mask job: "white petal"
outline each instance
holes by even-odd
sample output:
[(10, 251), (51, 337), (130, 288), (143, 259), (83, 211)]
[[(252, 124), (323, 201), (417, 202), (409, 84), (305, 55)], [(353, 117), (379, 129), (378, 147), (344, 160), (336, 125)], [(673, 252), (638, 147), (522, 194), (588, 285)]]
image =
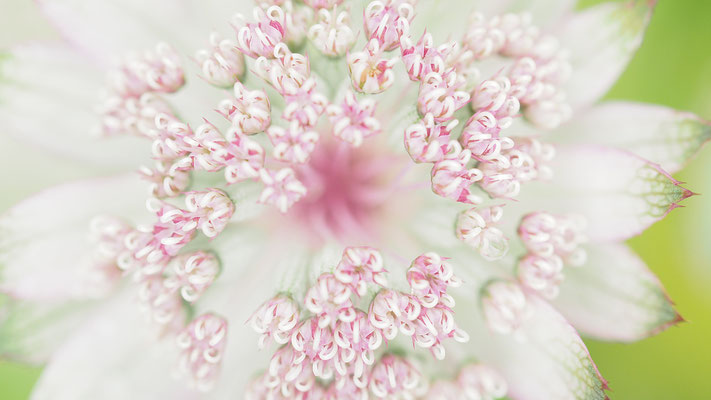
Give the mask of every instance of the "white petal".
[(195, 399), (200, 397), (196, 393), (186, 389), (184, 383), (173, 379), (170, 372), (177, 361), (179, 351), (171, 335), (159, 338), (152, 326), (142, 318), (137, 305), (129, 295), (122, 295), (95, 312), (91, 318), (79, 325), (74, 333), (55, 354), (43, 372), (31, 396), (31, 400), (69, 400), (100, 399), (104, 400), (149, 399)]
[(3, 133), (75, 160), (86, 161), (99, 165), (123, 168), (136, 168), (140, 162), (148, 160), (149, 146), (145, 140), (128, 136), (105, 138), (91, 133), (99, 124), (99, 117), (94, 111), (98, 103), (100, 90), (104, 84), (103, 72), (95, 67), (77, 52), (64, 45), (43, 45), (35, 44), (12, 48), (5, 58), (0, 58), (0, 74), (3, 78), (0, 82), (0, 123), (3, 127)]
[(592, 7), (567, 18), (560, 28), (555, 31), (556, 35), (561, 41), (562, 47), (570, 51), (570, 57), (573, 73), (565, 88), (569, 103), (576, 109), (594, 102), (607, 92), (616, 81), (641, 43), (645, 29), (652, 13), (654, 2), (639, 0), (620, 2), (609, 2)]
[(711, 137), (711, 124), (690, 113), (677, 111), (663, 106), (619, 101), (603, 103), (587, 109), (570, 122), (552, 134), (563, 141), (581, 143), (601, 144), (628, 150), (652, 162), (657, 163), (670, 174), (678, 171)]
[(524, 186), (518, 202), (506, 208), (510, 216), (515, 212), (547, 211), (553, 213), (574, 213), (586, 217), (588, 226), (586, 233), (592, 241), (620, 241), (638, 234), (677, 207), (679, 202), (693, 194), (656, 165), (625, 151), (597, 146), (559, 146), (554, 160), (550, 163), (554, 176), (551, 182), (533, 182)]
[(67, 338), (76, 327), (83, 322), (90, 313), (97, 307), (98, 301), (72, 302), (35, 302), (19, 300), (0, 294), (0, 357), (28, 363), (38, 364), (46, 362), (52, 354)]
[(74, 299), (94, 298), (103, 295), (91, 279), (93, 247), (89, 241), (89, 228), (91, 219), (98, 215), (118, 215), (129, 218), (141, 216), (147, 213), (144, 206), (147, 195), (147, 186), (138, 176), (132, 174), (108, 178), (85, 180), (53, 187), (23, 201), (0, 216), (0, 229), (3, 233), (0, 243), (0, 290), (16, 298), (49, 303)]
[(583, 342), (575, 330), (551, 305), (534, 295), (530, 294), (526, 297), (532, 313), (520, 328), (519, 335), (503, 335), (491, 332), (487, 329), (479, 308), (476, 304), (457, 297), (457, 305), (455, 309), (455, 318), (462, 329), (470, 334), (471, 340), (459, 356), (464, 358), (473, 356), (483, 362), (496, 368), (506, 379), (509, 389), (508, 398), (524, 400), (534, 400), (605, 399), (606, 382), (600, 375)]
[(539, 27), (544, 28), (559, 21), (565, 15), (572, 12), (577, 2), (576, 0), (501, 0), (497, 1), (479, 0), (476, 5), (475, 10), (483, 13), (487, 16), (493, 16), (508, 13), (529, 13), (532, 17), (534, 25)]
[[(434, 36), (435, 43), (440, 44), (453, 39), (458, 39), (465, 33), (470, 15), (474, 12), (482, 13), (487, 19), (508, 13), (527, 13), (531, 15), (533, 24), (540, 28), (546, 28), (553, 24), (558, 23), (560, 19), (571, 12), (575, 6), (576, 0), (499, 0), (493, 1), (489, 0), (458, 1), (443, 1), (419, 2), (416, 8), (416, 17), (411, 25), (413, 35), (419, 38), (420, 33), (425, 29)], [(452, 3), (456, 3), (455, 9)]]
[(561, 287), (559, 296), (554, 302), (555, 307), (584, 335), (604, 340), (625, 341), (635, 341), (657, 333), (680, 321), (681, 317), (677, 314), (659, 281), (639, 257), (623, 244), (585, 245), (588, 256), (586, 264), (580, 267), (573, 267), (565, 269), (565, 279)]
[(154, 0), (150, 1), (132, 0), (38, 0), (39, 5), (45, 14), (67, 39), (92, 57), (102, 62), (106, 62), (123, 53), (153, 48), (160, 41), (166, 42), (184, 51), (189, 50), (189, 54), (201, 47), (206, 40), (211, 29), (227, 27), (230, 16), (239, 11), (249, 16), (253, 6), (252, 2), (245, 0), (236, 1), (220, 0), (203, 1), (195, 0)]

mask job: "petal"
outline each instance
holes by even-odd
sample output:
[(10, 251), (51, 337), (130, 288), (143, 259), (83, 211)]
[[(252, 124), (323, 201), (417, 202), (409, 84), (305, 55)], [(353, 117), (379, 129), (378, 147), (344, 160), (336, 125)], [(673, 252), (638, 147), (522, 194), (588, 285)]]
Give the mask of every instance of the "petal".
[(506, 210), (519, 212), (544, 211), (555, 213), (574, 213), (586, 217), (588, 226), (586, 234), (593, 241), (620, 241), (638, 234), (655, 222), (663, 218), (683, 200), (694, 194), (683, 187), (667, 173), (656, 165), (625, 151), (597, 146), (560, 146), (554, 159), (550, 164), (554, 176), (551, 182), (535, 182), (527, 184), (523, 189), (518, 204), (512, 204)]
[(443, 1), (427, 2), (420, 2), (416, 8), (417, 15), (413, 23), (413, 29), (426, 28), (428, 32), (432, 33), (438, 44), (461, 36), (466, 28), (468, 19), (472, 12), (482, 13), (486, 18), (490, 18), (508, 13), (526, 13), (531, 15), (534, 26), (544, 28), (556, 23), (563, 17), (571, 12), (575, 8), (576, 0), (499, 0), (495, 1), (487, 0), (472, 0), (465, 2), (458, 2), (457, 7), (461, 7), (460, 12), (451, 13), (452, 2)]
[(527, 13), (531, 15), (534, 25), (543, 28), (557, 22), (565, 15), (573, 11), (577, 2), (576, 0), (508, 0), (496, 1), (480, 0), (476, 8), (479, 11), (483, 12), (489, 16), (497, 15), (507, 13)]
[(27, 363), (38, 364), (46, 362), (57, 348), (69, 337), (71, 333), (79, 324), (83, 323), (89, 314), (95, 310), (100, 301), (76, 301), (56, 303), (23, 301), (0, 294), (0, 357)]
[(222, 26), (227, 27), (229, 16), (238, 11), (250, 15), (253, 4), (246, 0), (233, 1), (223, 0), (208, 1), (188, 0), (175, 1), (171, 0), (154, 0), (149, 2), (138, 0), (108, 0), (104, 1), (82, 0), (36, 0), (45, 15), (69, 41), (91, 57), (101, 62), (108, 62), (114, 57), (130, 51), (140, 51), (153, 47), (157, 43), (163, 41), (191, 54), (206, 41), (211, 29)]
[(72, 335), (56, 353), (43, 372), (31, 396), (33, 400), (121, 399), (199, 399), (197, 394), (186, 389), (184, 384), (172, 378), (170, 372), (176, 362), (179, 351), (171, 336), (159, 337), (153, 327), (144, 320), (130, 295), (124, 294), (96, 311), (91, 318), (80, 324)]
[(565, 280), (561, 286), (559, 296), (554, 302), (554, 306), (583, 334), (600, 340), (634, 341), (653, 335), (682, 320), (675, 310), (656, 276), (649, 270), (641, 259), (624, 244), (586, 245), (588, 257), (586, 264), (580, 267), (573, 267), (565, 269)]
[(549, 304), (535, 295), (527, 293), (527, 301), (532, 313), (522, 325), (516, 335), (503, 335), (491, 332), (487, 328), (477, 304), (457, 297), (457, 305), (455, 309), (455, 318), (462, 328), (470, 335), (471, 339), (463, 353), (473, 353), (457, 355), (464, 358), (473, 356), (497, 369), (506, 379), (509, 389), (508, 397), (519, 400), (606, 399), (605, 391), (607, 385), (594, 364), (585, 345), (573, 327)]
[(90, 222), (94, 216), (115, 213), (127, 217), (136, 217), (147, 214), (144, 206), (148, 186), (133, 174), (108, 178), (85, 180), (53, 187), (23, 201), (0, 216), (0, 229), (3, 233), (0, 243), (0, 291), (19, 299), (43, 302), (48, 304), (73, 299), (101, 298), (104, 294), (92, 279), (92, 246), (88, 239)]
[(669, 173), (676, 173), (711, 137), (711, 123), (702, 119), (691, 113), (677, 111), (666, 107), (648, 104), (617, 101), (604, 103), (592, 107), (554, 133), (562, 140), (606, 145), (628, 150), (648, 160), (658, 164)]
[(3, 132), (74, 160), (86, 161), (98, 165), (122, 168), (135, 168), (142, 161), (148, 160), (150, 146), (141, 139), (127, 136), (108, 138), (92, 135), (92, 130), (99, 125), (99, 118), (94, 111), (99, 98), (99, 89), (104, 85), (102, 72), (76, 52), (64, 45), (45, 45), (35, 44), (15, 47), (0, 57), (0, 123), (3, 127)]
[(609, 2), (595, 6), (578, 13), (567, 19), (556, 31), (556, 37), (560, 38), (562, 47), (570, 51), (570, 57), (573, 73), (565, 88), (568, 101), (574, 108), (579, 108), (593, 103), (606, 93), (616, 81), (641, 43), (643, 35), (652, 13), (655, 2), (646, 0), (632, 0), (623, 2)]

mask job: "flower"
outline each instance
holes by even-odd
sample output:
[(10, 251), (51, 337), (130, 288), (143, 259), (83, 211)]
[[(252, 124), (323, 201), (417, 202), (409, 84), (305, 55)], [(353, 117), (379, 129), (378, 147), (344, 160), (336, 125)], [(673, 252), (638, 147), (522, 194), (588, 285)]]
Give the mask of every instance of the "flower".
[[(450, 11), (445, 3), (390, 0), (368, 2), (261, 0), (256, 4), (144, 3), (43, 0), (39, 4), (72, 44), (16, 46), (2, 61), (0, 120), (16, 134), (90, 164), (141, 170), (139, 175), (123, 174), (61, 185), (22, 202), (0, 217), (0, 290), (3, 294), (0, 353), (24, 360), (49, 363), (34, 392), (35, 399), (134, 398), (343, 398), (605, 398), (605, 386), (578, 333), (605, 340), (634, 341), (652, 335), (681, 320), (657, 279), (622, 242), (661, 219), (692, 193), (670, 176), (711, 137), (711, 125), (694, 116), (655, 106), (597, 100), (619, 75), (640, 40), (654, 4), (645, 1), (605, 4), (575, 13), (561, 0), (521, 13), (500, 2), (481, 2), (473, 14)], [(122, 53), (126, 57), (115, 66), (108, 61)], [(210, 33), (222, 21), (226, 32)]]

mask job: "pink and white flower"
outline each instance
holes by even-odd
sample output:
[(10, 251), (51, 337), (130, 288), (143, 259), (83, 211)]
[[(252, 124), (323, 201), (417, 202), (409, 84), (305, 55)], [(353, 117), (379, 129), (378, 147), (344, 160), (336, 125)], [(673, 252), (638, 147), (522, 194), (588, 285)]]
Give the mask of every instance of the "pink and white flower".
[[(258, 1), (251, 21), (235, 19), (231, 36), (209, 36), (214, 26), (226, 25), (233, 11), (248, 13), (254, 4), (188, 1), (184, 3), (43, 0), (38, 3), (71, 43), (15, 46), (2, 61), (0, 120), (9, 133), (82, 161), (102, 175), (99, 165), (141, 171), (144, 180), (132, 173), (63, 184), (25, 200), (0, 216), (0, 292), (9, 295), (0, 312), (2, 355), (47, 364), (33, 395), (36, 399), (186, 399), (246, 397), (252, 399), (421, 398), (604, 399), (607, 387), (578, 334), (605, 340), (631, 342), (654, 334), (681, 320), (658, 280), (622, 242), (660, 220), (693, 194), (671, 176), (708, 140), (709, 123), (689, 114), (649, 105), (597, 101), (616, 79), (639, 44), (653, 7), (648, 1), (603, 4), (580, 12), (562, 0), (518, 14), (505, 2), (480, 2), (468, 24), (469, 5), (405, 0), (347, 1)], [(212, 46), (198, 55), (199, 75), (183, 63), (207, 42)], [(359, 44), (349, 18), (363, 13), (363, 35)], [(232, 99), (206, 84), (198, 75), (214, 85), (234, 88)], [(301, 53), (305, 36), (317, 53)], [(409, 33), (426, 31), (416, 44)], [(100, 140), (89, 135), (92, 130), (104, 133)]]

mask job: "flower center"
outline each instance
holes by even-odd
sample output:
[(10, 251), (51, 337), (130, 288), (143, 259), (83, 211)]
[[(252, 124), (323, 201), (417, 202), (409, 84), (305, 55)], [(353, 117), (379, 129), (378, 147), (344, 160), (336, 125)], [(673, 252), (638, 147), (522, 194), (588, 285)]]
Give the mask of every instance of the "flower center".
[(337, 140), (325, 139), (315, 150), (308, 163), (296, 169), (296, 176), (308, 190), (307, 195), (293, 206), (291, 210), (283, 216), (308, 232), (308, 236), (320, 241), (333, 238), (342, 242), (352, 240), (368, 242), (373, 241), (378, 233), (379, 222), (393, 195), (397, 195), (401, 188), (402, 172), (406, 170), (410, 162), (405, 155), (399, 156), (377, 150), (376, 146), (366, 145), (356, 148)]

